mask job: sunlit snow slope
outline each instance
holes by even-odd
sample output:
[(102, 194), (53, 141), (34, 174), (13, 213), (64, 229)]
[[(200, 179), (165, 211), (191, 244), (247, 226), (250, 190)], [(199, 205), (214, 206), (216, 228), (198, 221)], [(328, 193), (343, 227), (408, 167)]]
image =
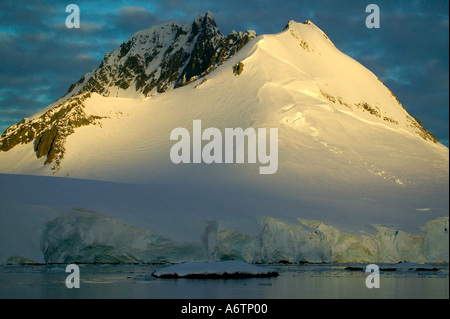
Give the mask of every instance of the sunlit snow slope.
[[(448, 180), (449, 152), (407, 112), (389, 89), (370, 71), (338, 50), (323, 32), (310, 21), (302, 24), (291, 21), (281, 34), (257, 36), (219, 67), (204, 77), (185, 86), (160, 94), (138, 99), (107, 97), (94, 93), (85, 93), (82, 104), (83, 111), (96, 119), (96, 124), (78, 127), (66, 138), (62, 160), (56, 165), (36, 156), (33, 143), (19, 145), (6, 152), (0, 152), (0, 188), (1, 238), (0, 255), (5, 261), (16, 254), (39, 262), (150, 262), (236, 258), (251, 262), (288, 262), (448, 261)], [(241, 164), (171, 163), (170, 150), (176, 142), (170, 139), (171, 130), (180, 127), (188, 129), (192, 134), (193, 120), (201, 120), (202, 129), (213, 127), (224, 132), (225, 128), (278, 128), (278, 171), (271, 175), (259, 175), (260, 163)], [(42, 176), (17, 176), (8, 174), (38, 175)]]

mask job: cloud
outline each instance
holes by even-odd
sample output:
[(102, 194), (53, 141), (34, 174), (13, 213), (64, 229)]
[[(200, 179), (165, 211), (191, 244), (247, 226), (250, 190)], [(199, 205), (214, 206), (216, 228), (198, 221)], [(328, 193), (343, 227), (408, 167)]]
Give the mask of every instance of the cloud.
[(151, 26), (160, 24), (164, 22), (156, 15), (151, 12), (147, 9), (142, 7), (123, 7), (118, 9), (117, 13), (109, 14), (107, 15), (106, 19), (111, 30), (114, 30), (114, 32), (130, 36), (140, 30), (149, 28)]

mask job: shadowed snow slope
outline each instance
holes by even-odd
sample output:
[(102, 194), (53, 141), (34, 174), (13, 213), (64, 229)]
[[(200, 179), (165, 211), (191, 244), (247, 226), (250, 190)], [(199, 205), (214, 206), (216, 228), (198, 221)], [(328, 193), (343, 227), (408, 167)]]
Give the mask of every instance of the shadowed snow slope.
[[(313, 262), (448, 261), (448, 151), (407, 112), (389, 89), (384, 86), (374, 74), (338, 50), (321, 30), (310, 21), (302, 24), (291, 21), (282, 33), (255, 37), (217, 68), (198, 80), (184, 86), (144, 98), (107, 97), (93, 92), (84, 93), (76, 113), (66, 113), (79, 120), (71, 131), (57, 139), (60, 146), (56, 161), (36, 157), (36, 143), (46, 139), (27, 139), (8, 150), (0, 153), (0, 200), (1, 236), (0, 256), (6, 262), (9, 257), (18, 255), (41, 262), (150, 262), (241, 258), (248, 262), (308, 261)], [(172, 163), (169, 152), (176, 141), (170, 139), (171, 131), (178, 127), (185, 128), (192, 134), (194, 120), (201, 120), (202, 130), (212, 127), (224, 132), (225, 128), (278, 128), (278, 170), (272, 175), (259, 175), (259, 167), (267, 164)], [(43, 118), (42, 112), (21, 125), (53, 125), (51, 116)], [(20, 124), (4, 133), (0, 143), (9, 143), (20, 132)], [(52, 109), (54, 114), (71, 102), (73, 97)]]

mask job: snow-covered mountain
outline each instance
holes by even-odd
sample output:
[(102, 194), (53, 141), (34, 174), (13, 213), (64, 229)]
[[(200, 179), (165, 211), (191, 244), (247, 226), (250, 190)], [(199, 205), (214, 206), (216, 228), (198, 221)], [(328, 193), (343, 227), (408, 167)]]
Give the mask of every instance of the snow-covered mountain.
[(181, 25), (175, 22), (170, 22), (138, 32), (125, 42), (117, 49), (106, 55), (99, 67), (86, 74), (69, 88), (68, 93), (32, 117), (8, 128), (0, 139), (0, 151), (7, 151), (17, 145), (34, 141), (37, 158), (46, 157), (46, 165), (56, 161), (56, 168), (64, 154), (64, 145), (66, 137), (77, 127), (93, 124), (98, 124), (97, 120), (102, 118), (86, 114), (82, 103), (87, 94), (96, 92), (104, 96), (141, 98), (164, 92), (169, 89), (180, 87), (203, 77), (222, 64), (256, 35), (253, 31), (241, 32), (233, 32), (227, 36), (222, 35), (215, 22), (212, 13), (208, 12), (203, 16), (197, 17), (192, 24)]
[[(16, 255), (42, 262), (151, 262), (214, 259), (240, 259), (251, 262), (306, 261), (315, 262), (448, 261), (448, 149), (410, 115), (391, 91), (369, 70), (337, 49), (323, 31), (311, 22), (299, 23), (292, 21), (278, 34), (256, 36), (255, 32), (221, 34), (211, 14), (206, 13), (187, 25), (168, 23), (138, 32), (114, 51), (106, 55), (100, 66), (72, 85), (66, 95), (40, 112), (7, 129), (0, 139), (1, 204), (0, 211), (2, 234), (0, 256), (5, 260)], [(196, 119), (201, 121), (201, 132), (210, 127), (223, 132), (228, 128), (278, 128), (277, 172), (269, 175), (259, 175), (260, 163), (211, 163), (173, 163), (169, 154), (176, 141), (170, 138), (173, 129), (186, 127), (191, 138), (205, 146), (209, 140), (194, 129)]]
[(175, 22), (170, 22), (138, 32), (125, 42), (117, 49), (106, 56), (98, 68), (87, 74), (69, 88), (67, 97), (86, 92), (95, 92), (106, 96), (125, 97), (148, 96), (156, 92), (161, 93), (171, 88), (181, 87), (208, 74), (223, 63), (250, 40), (257, 35), (252, 31), (242, 32), (233, 32), (227, 36), (222, 35), (215, 22), (212, 13), (208, 12), (203, 16), (197, 17), (192, 24), (180, 25)]

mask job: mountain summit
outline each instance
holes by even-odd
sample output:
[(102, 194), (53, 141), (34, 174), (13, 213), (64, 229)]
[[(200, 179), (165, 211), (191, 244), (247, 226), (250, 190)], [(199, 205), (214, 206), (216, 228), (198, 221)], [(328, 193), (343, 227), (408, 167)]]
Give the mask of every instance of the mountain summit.
[[(322, 30), (311, 21), (300, 23), (290, 20), (281, 33), (257, 36), (251, 31), (222, 35), (209, 12), (188, 24), (167, 23), (138, 32), (105, 57), (100, 65), (71, 86), (66, 95), (36, 114), (7, 129), (0, 139), (0, 173), (40, 176), (4, 176), (2, 210), (5, 222), (0, 230), (16, 237), (7, 227), (11, 210), (27, 216), (36, 211), (48, 223), (39, 228), (40, 249), (33, 258), (56, 262), (79, 261), (161, 262), (200, 259), (240, 259), (252, 262), (303, 261), (324, 262), (448, 261), (448, 175), (449, 152), (402, 105), (392, 92), (369, 70), (339, 50)], [(278, 170), (272, 175), (258, 175), (259, 163), (194, 162), (175, 164), (170, 156), (174, 143), (171, 134), (177, 128), (183, 129), (199, 150), (213, 138), (212, 132), (249, 128), (278, 130)], [(10, 201), (23, 191), (27, 194), (25, 202), (18, 204)], [(10, 250), (0, 247), (0, 256), (10, 254)], [(201, 129), (193, 127), (201, 122)]]
[(223, 63), (257, 35), (254, 31), (240, 32), (233, 32), (227, 36), (222, 35), (215, 22), (212, 14), (208, 12), (197, 17), (192, 24), (181, 25), (173, 21), (138, 32), (125, 42), (117, 49), (105, 56), (99, 67), (86, 74), (77, 82), (71, 85), (66, 95), (33, 117), (7, 129), (0, 139), (0, 151), (7, 151), (17, 145), (34, 141), (36, 156), (46, 158), (45, 164), (56, 162), (55, 170), (64, 155), (64, 145), (66, 137), (77, 127), (96, 123), (99, 118), (85, 114), (81, 103), (85, 100), (84, 94), (97, 93), (104, 96), (119, 97), (144, 97), (186, 85), (208, 74)]
[(68, 96), (89, 92), (94, 92), (107, 96), (119, 97), (138, 96), (137, 93), (148, 96), (154, 93), (161, 93), (166, 91), (170, 88), (176, 88), (190, 83), (197, 79), (206, 75), (222, 64), (256, 35), (253, 31), (241, 32), (233, 32), (227, 36), (222, 35), (211, 13), (207, 12), (204, 16), (197, 17), (192, 24), (180, 25), (174, 22), (170, 22), (138, 32), (122, 44), (119, 48), (105, 56), (100, 66), (84, 76), (69, 88)]

